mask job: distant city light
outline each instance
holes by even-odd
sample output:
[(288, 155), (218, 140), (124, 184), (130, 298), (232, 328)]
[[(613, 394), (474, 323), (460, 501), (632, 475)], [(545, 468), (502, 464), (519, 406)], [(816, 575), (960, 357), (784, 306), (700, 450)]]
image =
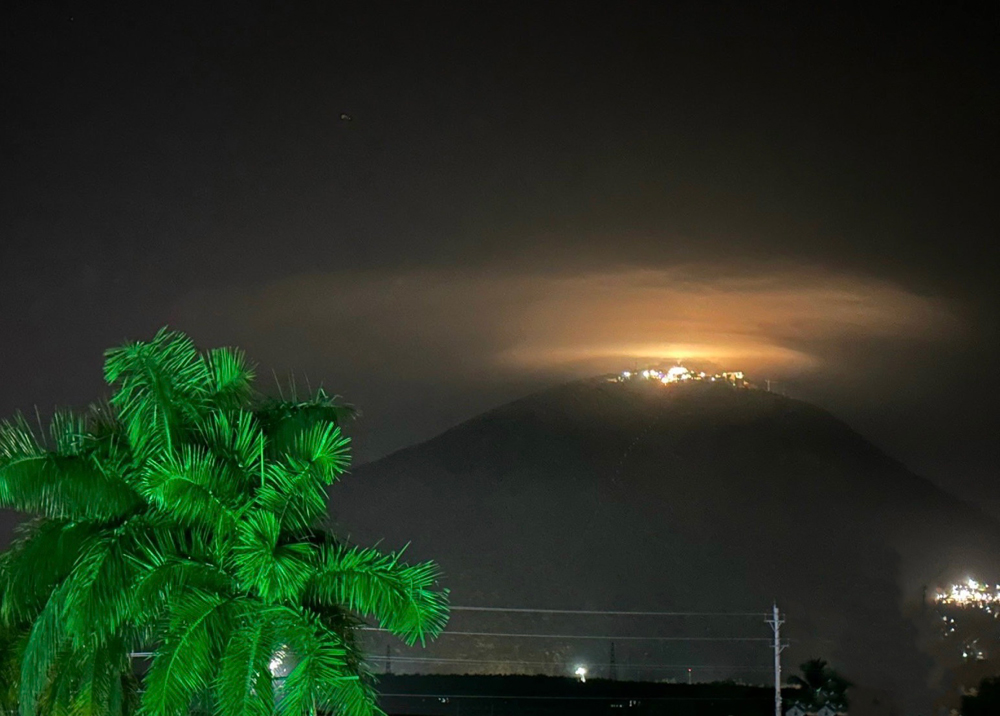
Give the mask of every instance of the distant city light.
[(585, 683), (586, 679), (587, 670), (585, 666), (580, 665), (575, 669), (574, 674), (579, 678), (580, 682)]

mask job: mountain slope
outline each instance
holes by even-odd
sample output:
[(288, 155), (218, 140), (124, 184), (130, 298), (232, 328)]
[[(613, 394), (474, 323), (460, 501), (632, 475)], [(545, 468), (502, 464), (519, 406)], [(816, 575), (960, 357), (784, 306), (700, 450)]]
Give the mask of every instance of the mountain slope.
[[(1000, 526), (894, 462), (829, 414), (815, 407), (774, 394), (705, 384), (664, 387), (643, 382), (619, 383), (591, 379), (533, 395), (474, 418), (429, 441), (361, 467), (332, 493), (335, 516), (360, 540), (385, 539), (391, 547), (412, 539), (414, 556), (435, 558), (443, 565), (455, 604), (666, 611), (764, 611), (774, 598), (789, 615), (787, 665), (820, 655), (833, 661), (855, 680), (917, 699), (932, 670), (918, 628), (924, 585), (935, 585), (969, 573), (996, 575), (1000, 550)], [(741, 634), (765, 638), (770, 631), (759, 620), (681, 619), (626, 623), (549, 621), (544, 625), (485, 615), (475, 627), (589, 633), (723, 636)], [(765, 643), (627, 643), (633, 661), (719, 665), (712, 676), (728, 676), (721, 664), (763, 669), (768, 665)], [(576, 642), (558, 648), (606, 664), (607, 643)], [(515, 646), (480, 642), (480, 653), (499, 654)], [(437, 646), (439, 652), (469, 653), (456, 639)], [(524, 642), (516, 653), (533, 654), (546, 645)]]

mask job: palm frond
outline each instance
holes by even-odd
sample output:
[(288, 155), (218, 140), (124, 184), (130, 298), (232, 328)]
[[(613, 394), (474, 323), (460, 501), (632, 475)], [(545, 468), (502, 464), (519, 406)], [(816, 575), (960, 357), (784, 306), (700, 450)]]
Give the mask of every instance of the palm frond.
[(265, 446), (265, 439), (254, 413), (244, 410), (215, 411), (198, 424), (198, 432), (205, 445), (214, 455), (232, 463), (247, 475), (255, 475), (259, 484), (261, 477)]
[(117, 389), (111, 401), (124, 425), (133, 452), (141, 459), (163, 451), (172, 451), (184, 424), (195, 419), (209, 395), (210, 377), (208, 366), (189, 338), (183, 334), (162, 329), (151, 341), (129, 343), (106, 352), (104, 370), (106, 382)]
[(317, 472), (307, 463), (289, 460), (281, 463), (270, 463), (266, 465), (264, 483), (257, 493), (256, 502), (262, 509), (278, 516), (279, 521), (286, 529), (297, 532), (305, 531), (326, 514), (326, 487)]
[(32, 626), (22, 659), (20, 680), (19, 701), (22, 716), (34, 716), (39, 697), (48, 683), (52, 673), (52, 669), (59, 656), (66, 638), (63, 617), (68, 585), (65, 583), (54, 591)]
[(327, 544), (322, 547), (320, 564), (307, 589), (307, 598), (323, 604), (342, 604), (362, 614), (374, 616), (383, 627), (410, 644), (435, 636), (442, 631), (448, 619), (447, 592), (433, 590), (440, 574), (437, 566), (430, 562), (409, 565), (402, 563), (397, 554), (383, 554), (373, 549)]
[(80, 682), (79, 663), (75, 661), (73, 651), (67, 647), (63, 647), (58, 653), (50, 668), (50, 677), (38, 697), (35, 707), (35, 712), (47, 716), (64, 716), (69, 713), (73, 699)]
[(28, 636), (27, 629), (0, 626), (0, 711), (10, 714), (15, 713), (18, 709), (18, 693), (20, 678), (20, 667), (23, 652)]
[(295, 434), (285, 454), (290, 458), (310, 465), (319, 472), (326, 484), (331, 484), (334, 480), (345, 472), (350, 462), (349, 438), (343, 436), (340, 428), (335, 422), (318, 422)]
[(36, 437), (22, 415), (13, 420), (0, 423), (0, 506), (24, 512), (56, 518), (89, 519), (113, 519), (127, 514), (141, 506), (141, 498), (115, 474), (105, 470), (84, 451), (77, 451), (86, 437), (77, 434), (58, 432), (56, 438), (58, 446), (67, 452), (49, 451)]
[(228, 641), (220, 666), (216, 687), (218, 695), (217, 706), (219, 716), (272, 716), (274, 709), (274, 695), (270, 662), (276, 651), (276, 633), (265, 611), (254, 609), (247, 609)]
[(347, 716), (384, 716), (384, 712), (377, 706), (377, 694), (370, 680), (360, 677), (356, 679), (342, 679), (330, 682), (325, 688), (322, 699), (324, 704), (330, 712)]
[(101, 531), (101, 523), (42, 519), (31, 520), (19, 527), (17, 537), (0, 559), (0, 616), (5, 624), (18, 624), (35, 618), (48, 600), (52, 592), (71, 572), (79, 555), (81, 546), (87, 539)]
[(287, 607), (275, 607), (275, 625), (297, 662), (282, 683), (277, 705), (277, 713), (281, 716), (303, 716), (315, 714), (318, 707), (329, 705), (325, 701), (335, 683), (342, 681), (355, 681), (359, 679), (358, 673), (352, 673), (346, 666), (346, 651), (338, 635), (328, 630), (316, 616), (304, 611)]
[(123, 675), (130, 667), (127, 652), (120, 641), (82, 649), (78, 648), (72, 651), (69, 659), (60, 664), (61, 670), (72, 671), (69, 681), (73, 682), (75, 687), (71, 693), (67, 716), (111, 716), (121, 710), (122, 688)]
[(342, 402), (338, 396), (330, 396), (323, 389), (319, 389), (310, 398), (303, 400), (287, 400), (270, 397), (261, 399), (254, 410), (269, 441), (269, 457), (280, 457), (289, 450), (296, 436), (318, 424), (326, 424), (343, 425), (356, 414), (355, 408)]
[(258, 503), (265, 509), (278, 515), (283, 525), (296, 532), (308, 528), (322, 515), (326, 513), (326, 488), (345, 472), (350, 460), (349, 441), (333, 423), (317, 423), (308, 429), (300, 432), (291, 439), (290, 446), (283, 460), (267, 463), (264, 483), (257, 496)]
[(147, 520), (136, 517), (115, 528), (89, 538), (82, 548), (71, 575), (66, 581), (68, 589), (64, 614), (65, 628), (75, 648), (79, 649), (91, 644), (104, 645), (132, 617), (133, 585), (139, 573), (140, 563), (138, 558), (145, 535), (152, 529)]
[(225, 635), (228, 631), (233, 601), (221, 595), (192, 590), (173, 600), (168, 626), (145, 679), (146, 689), (142, 697), (142, 712), (151, 716), (184, 716), (196, 695), (205, 691), (213, 681), (215, 666), (221, 656)]
[(237, 407), (246, 403), (253, 393), (254, 371), (243, 351), (231, 348), (220, 348), (209, 351), (206, 360), (209, 376), (209, 392), (212, 405), (223, 410)]
[(176, 556), (169, 556), (154, 565), (148, 563), (133, 587), (134, 600), (133, 611), (133, 618), (136, 624), (142, 625), (151, 624), (167, 610), (173, 597), (190, 589), (201, 591), (227, 594), (233, 592), (234, 584), (227, 572), (219, 566), (208, 561), (197, 561)]
[(149, 501), (171, 518), (183, 525), (207, 528), (220, 535), (228, 534), (234, 527), (242, 491), (239, 477), (207, 451), (185, 445), (180, 451), (166, 453), (163, 457), (149, 460), (140, 490)]
[(278, 517), (264, 510), (247, 515), (238, 525), (236, 545), (233, 550), (233, 558), (236, 574), (245, 590), (256, 592), (265, 603), (271, 604), (286, 600), (297, 602), (307, 582), (312, 575), (316, 547), (306, 542), (279, 543), (281, 536), (281, 527)]

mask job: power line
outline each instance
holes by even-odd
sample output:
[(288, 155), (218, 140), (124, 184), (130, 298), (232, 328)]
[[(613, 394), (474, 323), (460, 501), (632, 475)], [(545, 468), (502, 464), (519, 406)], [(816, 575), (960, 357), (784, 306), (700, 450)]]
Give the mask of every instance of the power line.
[(468, 699), (530, 700), (566, 700), (589, 701), (625, 701), (629, 700), (654, 701), (760, 701), (759, 697), (727, 697), (719, 696), (695, 697), (631, 696), (626, 695), (618, 696), (578, 696), (556, 695), (513, 695), (501, 694), (497, 695), (481, 694), (448, 694), (402, 693), (380, 693), (380, 697), (430, 698), (439, 699), (443, 698)]
[[(524, 665), (529, 666), (536, 665), (568, 668), (574, 665), (569, 662), (547, 661), (533, 661), (529, 660), (515, 661), (500, 659), (479, 659), (428, 657), (402, 657), (398, 655), (393, 655), (393, 660), (401, 662), (440, 663), (499, 664), (510, 665)], [(733, 669), (758, 672), (770, 672), (771, 669), (752, 668), (741, 665), (654, 664), (637, 664), (633, 663), (624, 666), (625, 670), (636, 669), (640, 670), (649, 669), (691, 669), (710, 670)], [(378, 658), (374, 658), (370, 661), (379, 662)]]
[[(762, 637), (678, 637), (644, 636), (591, 635), (569, 634), (508, 633), (504, 632), (483, 632), (446, 630), (438, 636), (470, 636), (520, 638), (584, 639), (644, 640), (649, 641), (760, 641), (770, 642), (770, 638)], [(364, 631), (380, 632), (389, 633), (387, 629), (371, 627), (360, 627)]]
[(498, 607), (460, 606), (451, 606), (450, 611), (510, 613), (526, 613), (580, 615), (635, 616), (646, 617), (701, 616), (740, 617), (760, 617), (766, 615), (765, 611), (749, 612), (676, 612), (654, 611), (626, 611), (604, 610), (582, 610)]

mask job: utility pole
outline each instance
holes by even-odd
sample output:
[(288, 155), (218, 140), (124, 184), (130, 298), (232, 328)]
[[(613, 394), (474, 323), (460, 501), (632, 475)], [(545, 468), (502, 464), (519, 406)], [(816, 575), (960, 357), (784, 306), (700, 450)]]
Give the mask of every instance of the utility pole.
[(386, 650), (385, 665), (387, 674), (392, 674), (391, 648), (389, 644), (386, 645)]
[(617, 680), (617, 667), (614, 641), (612, 641), (610, 645), (609, 674), (610, 680), (615, 681)]
[(775, 602), (774, 604), (771, 618), (764, 620), (771, 626), (773, 633), (774, 678), (775, 698), (775, 716), (782, 716), (781, 673), (781, 660), (780, 655), (785, 646), (781, 644), (780, 635), (780, 628), (784, 621), (780, 616), (780, 611)]

